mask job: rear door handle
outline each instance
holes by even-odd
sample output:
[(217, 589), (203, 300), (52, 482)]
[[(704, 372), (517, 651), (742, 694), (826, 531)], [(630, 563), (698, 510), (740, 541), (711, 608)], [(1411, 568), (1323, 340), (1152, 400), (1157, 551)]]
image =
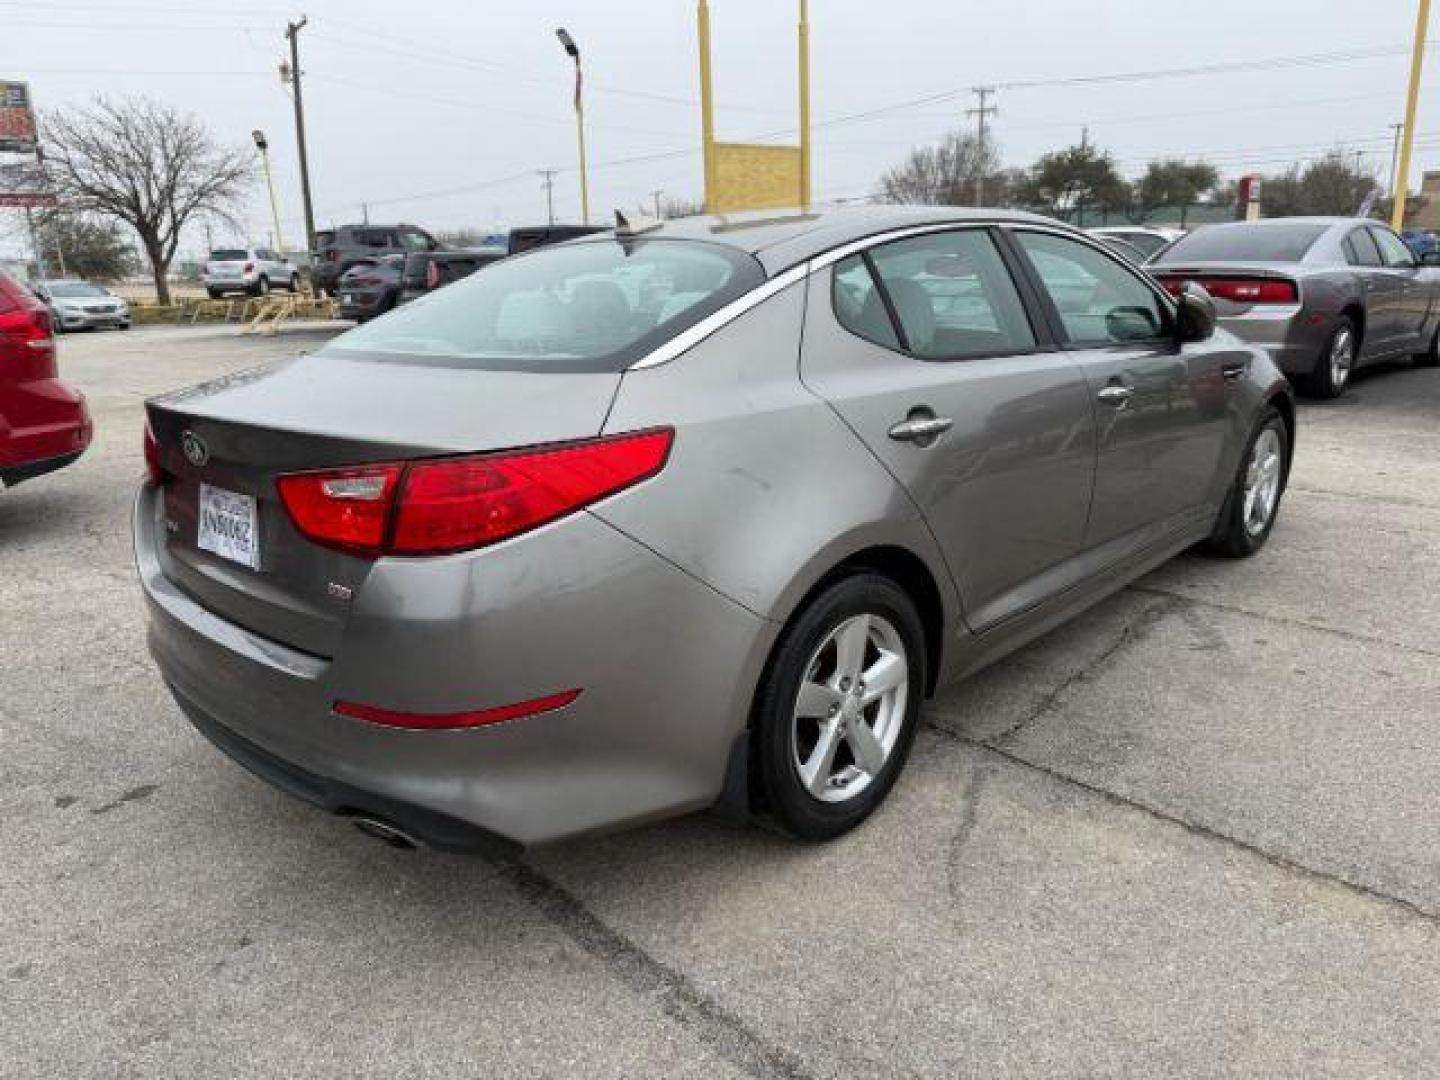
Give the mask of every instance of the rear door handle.
[(1111, 385), (1103, 388), (1096, 394), (1098, 399), (1117, 408), (1123, 408), (1127, 406), (1134, 392), (1132, 388), (1121, 385)]
[(953, 419), (941, 417), (931, 417), (906, 420), (895, 425), (888, 432), (889, 438), (898, 441), (905, 441), (926, 445), (948, 430), (953, 426)]
[(1236, 381), (1240, 379), (1247, 373), (1249, 365), (1248, 361), (1232, 361), (1222, 365), (1222, 376), (1228, 381)]

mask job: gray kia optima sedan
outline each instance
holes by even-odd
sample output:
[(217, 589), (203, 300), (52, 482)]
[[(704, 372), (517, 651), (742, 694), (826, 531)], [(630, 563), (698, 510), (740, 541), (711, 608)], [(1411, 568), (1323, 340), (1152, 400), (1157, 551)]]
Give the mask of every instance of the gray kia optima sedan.
[(186, 715), (219, 747), (259, 775), (390, 840), (453, 847), (530, 845), (711, 806), (763, 813), (800, 838), (830, 838), (857, 824), (884, 798), (904, 764), (926, 695), (1009, 652), (1197, 542), (1231, 557), (1254, 553), (1270, 534), (1289, 469), (1295, 421), (1289, 386), (1264, 352), (1214, 329), (1213, 308), (1202, 294), (1175, 297), (1091, 238), (1041, 218), (1017, 214), (891, 207), (681, 222), (609, 233), (515, 257), (348, 333), (317, 352), (148, 402), (147, 478), (133, 518), (153, 656)]

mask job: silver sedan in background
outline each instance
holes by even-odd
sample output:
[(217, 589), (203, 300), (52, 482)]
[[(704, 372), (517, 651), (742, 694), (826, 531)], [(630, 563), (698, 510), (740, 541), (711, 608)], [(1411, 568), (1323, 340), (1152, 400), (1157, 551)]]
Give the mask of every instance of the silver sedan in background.
[(1306, 394), (1332, 399), (1343, 393), (1354, 370), (1372, 363), (1410, 357), (1427, 367), (1440, 363), (1440, 275), (1427, 255), (1423, 264), (1394, 232), (1377, 222), (1355, 218), (1296, 218), (1218, 224), (1201, 228), (1161, 252), (1148, 268), (1174, 294), (1193, 281), (1205, 288), (1215, 302), (1221, 326), (1245, 340), (1268, 349), (1278, 365)]

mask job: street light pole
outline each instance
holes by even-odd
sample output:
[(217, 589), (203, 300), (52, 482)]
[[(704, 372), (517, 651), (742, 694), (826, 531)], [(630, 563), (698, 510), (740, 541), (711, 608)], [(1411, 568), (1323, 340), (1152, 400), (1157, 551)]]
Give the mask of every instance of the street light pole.
[(573, 38), (565, 28), (558, 28), (556, 34), (567, 54), (573, 59), (575, 67), (575, 82), (574, 105), (576, 115), (581, 196), (581, 224), (589, 225), (588, 172), (587, 167), (582, 88), (583, 86), (580, 51)]
[(263, 130), (257, 129), (252, 132), (252, 136), (261, 158), (268, 189), (274, 229), (274, 247), (283, 254), (285, 249), (280, 224), (280, 216), (278, 210), (278, 202), (268, 152), (268, 141)]

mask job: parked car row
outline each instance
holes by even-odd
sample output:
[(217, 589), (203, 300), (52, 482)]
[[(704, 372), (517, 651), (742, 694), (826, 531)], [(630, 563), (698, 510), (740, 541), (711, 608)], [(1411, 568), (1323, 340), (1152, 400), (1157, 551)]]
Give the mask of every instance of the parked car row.
[(945, 208), (853, 207), (716, 222), (702, 217), (580, 239), (498, 263), (345, 334), (300, 361), (148, 401), (147, 474), (132, 521), (153, 657), (184, 713), (224, 752), (265, 779), (394, 843), (517, 848), (717, 805), (768, 816), (799, 838), (832, 838), (865, 820), (898, 779), (915, 735), (921, 701), (945, 683), (984, 667), (1197, 542), (1230, 557), (1260, 550), (1275, 524), (1296, 441), (1292, 391), (1267, 351), (1215, 330), (1216, 304), (1199, 288), (1166, 289), (1092, 237), (1031, 214)]

